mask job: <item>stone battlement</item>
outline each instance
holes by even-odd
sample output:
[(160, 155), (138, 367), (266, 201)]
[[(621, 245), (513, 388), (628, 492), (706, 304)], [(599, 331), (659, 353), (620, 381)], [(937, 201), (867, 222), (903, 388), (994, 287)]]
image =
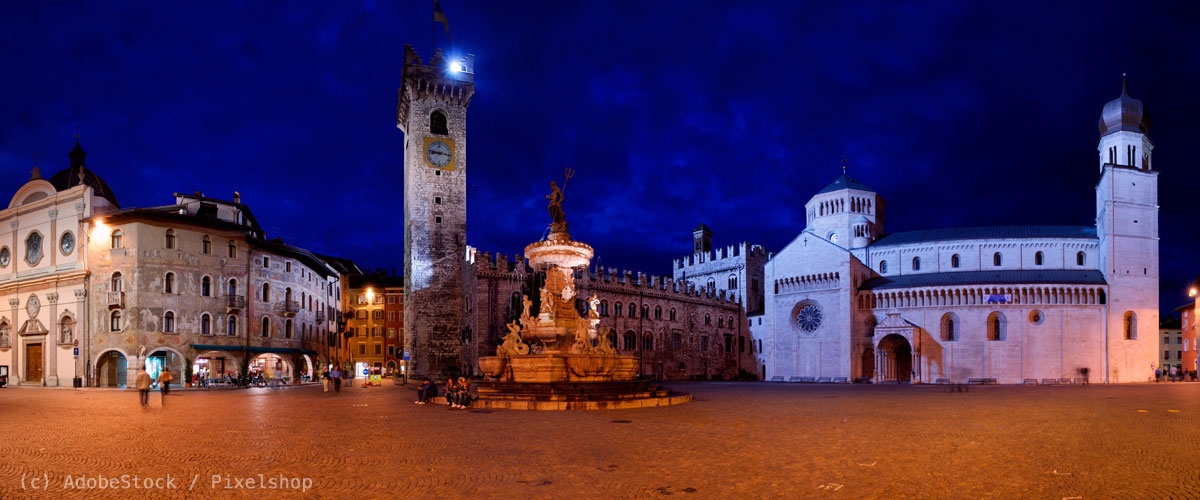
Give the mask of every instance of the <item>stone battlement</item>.
[(673, 265), (674, 269), (687, 269), (694, 266), (719, 264), (723, 261), (727, 261), (732, 266), (744, 261), (748, 257), (768, 257), (766, 250), (760, 245), (743, 242), (735, 245), (729, 245), (724, 248), (719, 248), (706, 252), (696, 252), (689, 256), (674, 260)]

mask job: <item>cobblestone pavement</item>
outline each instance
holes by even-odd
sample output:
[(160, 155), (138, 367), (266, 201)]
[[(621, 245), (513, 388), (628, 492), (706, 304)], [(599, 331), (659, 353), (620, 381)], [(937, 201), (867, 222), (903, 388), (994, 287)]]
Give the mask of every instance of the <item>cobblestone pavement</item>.
[[(668, 384), (696, 395), (693, 403), (673, 407), (585, 412), (466, 411), (412, 404), (412, 387), (352, 388), (338, 395), (322, 393), (320, 387), (175, 392), (162, 408), (158, 394), (152, 394), (150, 410), (138, 407), (135, 391), (0, 388), (0, 498), (568, 498), (983, 499), (1161, 499), (1200, 498), (1200, 384), (1066, 387), (974, 387), (966, 394), (929, 386), (828, 386), (730, 382)], [(175, 477), (173, 488), (144, 490), (63, 489), (66, 479), (122, 476)], [(282, 489), (245, 489), (260, 478), (310, 478), (308, 491), (298, 479)], [(50, 491), (29, 490), (33, 480), (49, 478)]]

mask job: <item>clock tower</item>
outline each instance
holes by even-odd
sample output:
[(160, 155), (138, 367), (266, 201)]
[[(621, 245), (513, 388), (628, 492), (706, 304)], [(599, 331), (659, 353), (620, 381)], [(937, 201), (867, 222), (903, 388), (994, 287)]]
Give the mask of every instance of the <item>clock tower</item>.
[(462, 270), (466, 244), (466, 183), (467, 167), (465, 127), (466, 111), (474, 91), (473, 55), (452, 61), (438, 48), (426, 65), (411, 46), (405, 45), (397, 114), (397, 126), (404, 134), (404, 236), (405, 282), (403, 348), (410, 377), (440, 374), (460, 365), (463, 329), (462, 296)]

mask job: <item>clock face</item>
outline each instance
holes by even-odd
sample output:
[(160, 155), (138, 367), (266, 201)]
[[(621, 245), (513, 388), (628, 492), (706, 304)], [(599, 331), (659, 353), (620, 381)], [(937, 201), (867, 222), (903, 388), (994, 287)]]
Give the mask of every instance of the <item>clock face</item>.
[(822, 318), (820, 310), (814, 305), (809, 304), (801, 308), (796, 317), (797, 324), (804, 332), (809, 333), (815, 332), (820, 326)]
[(60, 246), (61, 250), (64, 255), (69, 255), (72, 251), (74, 247), (74, 237), (72, 232), (67, 232), (63, 234), (60, 242)]
[(453, 154), (451, 147), (447, 142), (437, 140), (429, 142), (425, 152), (426, 159), (429, 164), (437, 168), (443, 168), (450, 164)]

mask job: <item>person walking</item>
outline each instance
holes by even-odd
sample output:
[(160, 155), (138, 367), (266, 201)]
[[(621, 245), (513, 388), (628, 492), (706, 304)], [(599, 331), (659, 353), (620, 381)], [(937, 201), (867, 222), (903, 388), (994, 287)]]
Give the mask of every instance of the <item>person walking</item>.
[(157, 380), (161, 392), (162, 403), (165, 407), (165, 398), (169, 393), (170, 384), (172, 377), (168, 367), (164, 367)]
[(137, 373), (136, 378), (135, 385), (139, 393), (139, 399), (141, 407), (147, 407), (148, 403), (148, 396), (151, 384), (151, 379), (143, 364)]
[(325, 369), (322, 373), (322, 378), (323, 392), (327, 393), (329, 390), (330, 379), (330, 375), (328, 369)]
[(334, 393), (340, 393), (340, 391), (342, 380), (341, 381), (342, 374), (339, 368), (335, 367), (332, 372), (331, 375), (333, 381), (334, 389)]

